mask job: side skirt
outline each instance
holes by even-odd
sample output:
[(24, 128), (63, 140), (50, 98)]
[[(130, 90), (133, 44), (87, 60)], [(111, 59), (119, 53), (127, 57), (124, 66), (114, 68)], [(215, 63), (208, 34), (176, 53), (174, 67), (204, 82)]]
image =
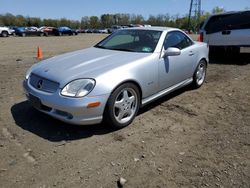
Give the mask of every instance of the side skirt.
[(193, 81), (193, 78), (188, 78), (190, 79), (187, 79), (177, 84), (172, 86), (157, 93), (144, 99), (142, 99), (142, 102), (141, 107), (142, 107), (151, 102), (158, 99), (159, 98), (170, 93), (170, 92), (174, 92), (173, 91), (185, 86), (189, 84)]

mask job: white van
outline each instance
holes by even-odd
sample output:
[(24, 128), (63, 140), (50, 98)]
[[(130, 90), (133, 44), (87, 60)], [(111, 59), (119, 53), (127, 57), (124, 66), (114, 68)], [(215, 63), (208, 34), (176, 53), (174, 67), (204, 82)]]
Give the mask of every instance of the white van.
[(236, 12), (229, 12), (218, 14), (212, 15), (201, 25), (199, 40), (208, 43), (210, 47), (210, 51), (219, 50), (230, 51), (240, 53), (250, 53), (250, 11), (240, 11)]

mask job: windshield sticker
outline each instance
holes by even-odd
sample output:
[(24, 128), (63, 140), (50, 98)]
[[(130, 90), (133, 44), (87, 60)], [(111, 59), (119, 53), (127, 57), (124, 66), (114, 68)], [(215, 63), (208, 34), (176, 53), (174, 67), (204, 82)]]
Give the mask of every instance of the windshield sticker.
[(152, 50), (152, 48), (148, 47), (143, 47), (142, 50), (144, 52), (151, 52)]

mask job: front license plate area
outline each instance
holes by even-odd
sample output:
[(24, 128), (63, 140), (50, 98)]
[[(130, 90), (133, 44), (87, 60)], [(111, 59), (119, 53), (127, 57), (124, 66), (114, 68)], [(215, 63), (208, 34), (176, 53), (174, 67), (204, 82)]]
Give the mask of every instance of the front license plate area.
[(42, 103), (41, 105), (41, 101), (38, 97), (31, 95), (33, 94), (29, 94), (29, 98), (28, 96), (30, 102), (32, 105), (34, 107), (38, 109), (41, 109)]

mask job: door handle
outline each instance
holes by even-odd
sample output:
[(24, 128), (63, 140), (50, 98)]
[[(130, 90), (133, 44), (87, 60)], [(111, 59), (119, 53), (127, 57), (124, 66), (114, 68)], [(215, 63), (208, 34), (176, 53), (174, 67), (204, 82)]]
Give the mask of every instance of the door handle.
[(189, 56), (193, 56), (194, 54), (193, 50), (192, 52), (191, 50), (189, 53)]

